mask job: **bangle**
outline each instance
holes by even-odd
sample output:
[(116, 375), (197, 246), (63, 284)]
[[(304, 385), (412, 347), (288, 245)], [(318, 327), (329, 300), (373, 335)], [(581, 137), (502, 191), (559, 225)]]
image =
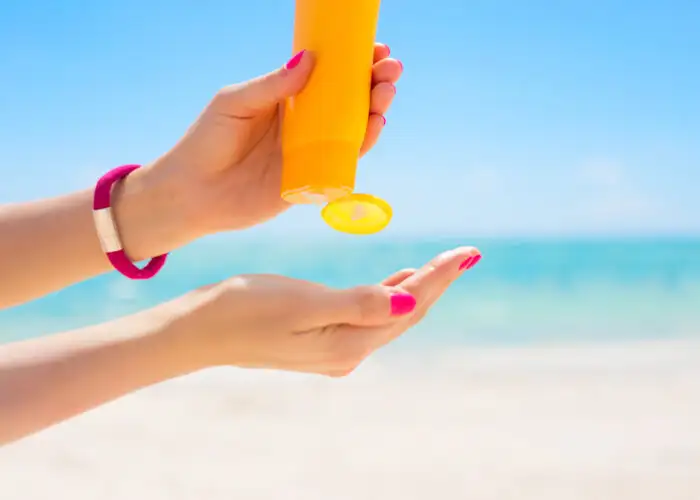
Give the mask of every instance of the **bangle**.
[(128, 278), (138, 280), (150, 279), (157, 274), (166, 262), (167, 253), (152, 258), (144, 268), (137, 268), (124, 251), (112, 213), (111, 202), (111, 195), (113, 186), (141, 166), (138, 165), (124, 165), (110, 170), (97, 181), (94, 192), (93, 205), (93, 213), (96, 231), (103, 251), (115, 270)]

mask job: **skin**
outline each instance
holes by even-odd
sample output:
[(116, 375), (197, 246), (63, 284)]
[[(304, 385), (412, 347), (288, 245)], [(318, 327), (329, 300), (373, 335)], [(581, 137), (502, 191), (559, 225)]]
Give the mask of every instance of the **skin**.
[[(152, 309), (107, 323), (57, 335), (0, 346), (0, 445), (9, 443), (142, 388), (206, 368), (225, 365), (304, 372), (337, 377), (348, 375), (371, 353), (393, 340), (420, 321), (453, 281), (467, 269), (464, 262), (474, 262), (481, 256), (476, 248), (464, 247), (443, 253), (419, 270), (403, 270), (389, 277), (379, 285), (340, 290), (313, 283), (278, 276), (264, 275), (239, 276), (195, 291)], [(415, 297), (415, 308), (392, 315), (391, 297), (398, 294)]]
[[(400, 271), (380, 284), (342, 290), (277, 276), (240, 276), (196, 290), (164, 305), (115, 321), (55, 335), (0, 346), (0, 444), (14, 441), (146, 386), (210, 367), (224, 365), (298, 371), (341, 377), (351, 372), (364, 358), (418, 323), (453, 280), (480, 259), (478, 250), (464, 246), (441, 255), (421, 269)], [(280, 133), (281, 101), (300, 92), (313, 69), (313, 54), (306, 52), (296, 67), (282, 67), (262, 77), (221, 89), (177, 144), (156, 161), (130, 174), (113, 192), (113, 207), (123, 246), (132, 260), (137, 261), (177, 249), (197, 238), (220, 231), (243, 229), (266, 221), (289, 208), (279, 197), (281, 169)], [(0, 277), (0, 308), (16, 305), (111, 270), (100, 248), (92, 220), (92, 189), (52, 199), (0, 207)], [(379, 137), (402, 70), (385, 45), (376, 44), (370, 112), (362, 154), (370, 150)], [(409, 298), (412, 306), (398, 311), (394, 306), (397, 297)]]
[[(280, 123), (283, 100), (301, 91), (313, 69), (313, 55), (307, 51), (293, 70), (283, 66), (266, 75), (221, 89), (174, 147), (154, 162), (129, 175), (113, 192), (113, 206), (123, 245), (130, 258), (137, 261), (174, 250), (200, 237), (217, 232), (243, 229), (263, 222), (290, 208), (279, 196), (281, 172)], [(92, 217), (92, 188), (83, 191), (51, 199), (0, 207), (0, 273), (4, 283), (0, 290), (0, 308), (17, 305), (111, 270), (96, 237)], [(401, 76), (402, 64), (390, 57), (387, 45), (376, 44), (371, 95), (371, 108), (362, 155), (376, 143), (384, 126), (382, 116), (388, 110), (395, 95), (395, 84)]]

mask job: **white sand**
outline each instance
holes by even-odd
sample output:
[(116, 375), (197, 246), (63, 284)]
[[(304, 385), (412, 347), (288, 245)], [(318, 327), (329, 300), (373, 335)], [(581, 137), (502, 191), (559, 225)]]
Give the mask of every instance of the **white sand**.
[(470, 350), (372, 361), (350, 378), (338, 380), (227, 370), (203, 373), (144, 391), (19, 443), (0, 449), (0, 496), (3, 500), (64, 499), (79, 500), (131, 499), (142, 500), (295, 499), (305, 500), (390, 499), (693, 500), (700, 499), (700, 345), (680, 342), (608, 347)]

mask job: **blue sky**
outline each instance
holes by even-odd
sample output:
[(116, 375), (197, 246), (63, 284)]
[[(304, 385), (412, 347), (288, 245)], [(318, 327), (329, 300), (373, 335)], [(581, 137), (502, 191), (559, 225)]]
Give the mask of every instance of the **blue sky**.
[[(379, 36), (407, 68), (380, 144), (361, 164), (357, 190), (380, 195), (394, 204), (395, 218), (386, 234), (555, 234), (700, 233), (700, 139), (700, 2), (675, 0), (661, 2), (622, 0), (438, 0), (383, 0)], [(15, 202), (91, 185), (101, 172), (120, 163), (147, 162), (168, 149), (219, 87), (252, 77), (283, 64), (289, 56), (293, 21), (293, 0), (223, 1), (91, 0), (5, 0), (0, 7), (0, 176), (0, 200)], [(314, 208), (302, 207), (284, 216), (261, 231), (297, 228), (320, 234), (327, 231)]]

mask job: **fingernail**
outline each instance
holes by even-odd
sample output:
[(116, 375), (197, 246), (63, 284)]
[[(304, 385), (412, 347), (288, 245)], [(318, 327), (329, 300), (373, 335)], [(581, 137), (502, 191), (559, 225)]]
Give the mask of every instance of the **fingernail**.
[(286, 63), (285, 68), (288, 70), (294, 69), (301, 61), (306, 51), (307, 50), (302, 50), (296, 54)]
[(399, 64), (402, 71), (404, 70), (404, 66), (402, 62), (399, 60), (396, 61), (399, 63)]
[(463, 261), (459, 268), (460, 271), (468, 270), (475, 266), (480, 260), (482, 256), (479, 253), (478, 255), (470, 257)]
[(392, 83), (390, 83), (391, 86), (394, 93), (395, 94), (397, 93), (397, 89), (395, 85)]
[(391, 52), (391, 50), (389, 46), (385, 44), (383, 45), (386, 47), (388, 54), (387, 52), (387, 57), (390, 56)]
[(385, 126), (387, 122), (386, 118), (382, 115), (377, 113), (372, 113), (373, 115), (378, 116), (382, 119), (383, 123), (383, 126)]
[(405, 294), (401, 293), (392, 295), (390, 299), (391, 307), (391, 315), (394, 316), (405, 315), (411, 312), (415, 309), (416, 305), (416, 300), (413, 296), (409, 294)]

